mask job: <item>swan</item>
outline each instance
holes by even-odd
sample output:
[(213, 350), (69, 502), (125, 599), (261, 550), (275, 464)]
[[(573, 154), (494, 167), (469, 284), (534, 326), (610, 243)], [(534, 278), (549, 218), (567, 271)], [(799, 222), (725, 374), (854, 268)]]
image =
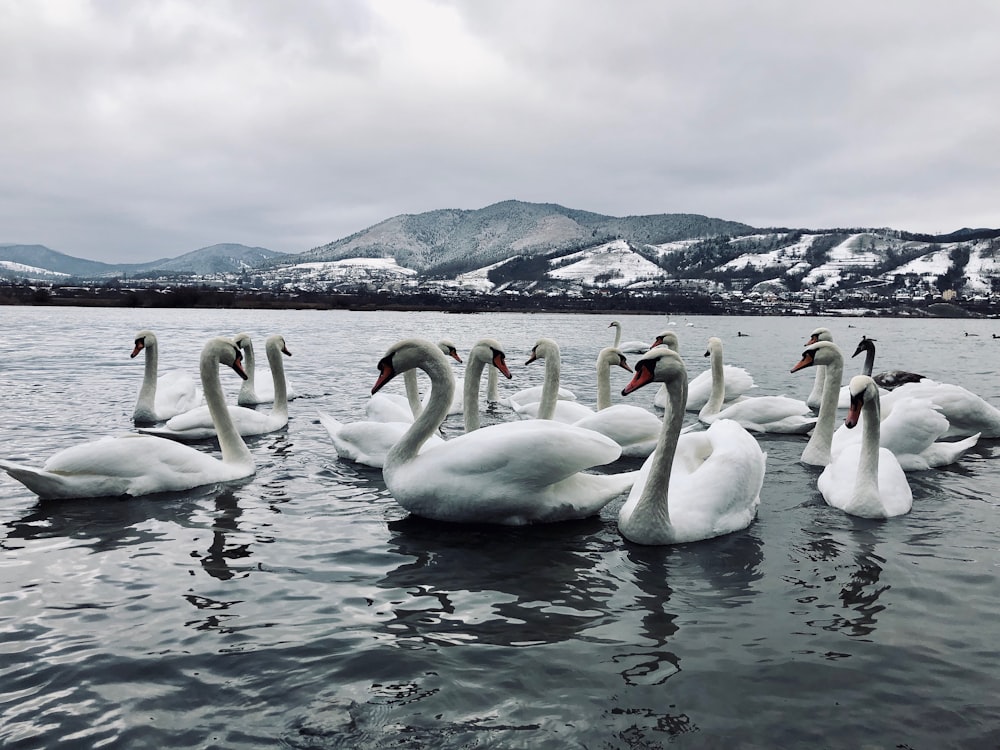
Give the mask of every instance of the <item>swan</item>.
[(747, 397), (724, 406), (724, 392), (722, 357), (722, 341), (716, 337), (710, 337), (707, 354), (711, 357), (712, 391), (710, 399), (699, 412), (698, 417), (701, 422), (708, 424), (720, 419), (733, 419), (747, 429), (758, 432), (803, 434), (812, 429), (816, 421), (805, 402), (785, 396), (769, 396)]
[(897, 405), (904, 399), (910, 397), (929, 399), (949, 421), (949, 427), (943, 438), (963, 438), (979, 433), (982, 438), (1000, 438), (1000, 410), (987, 402), (983, 398), (961, 386), (925, 379), (916, 383), (906, 383), (895, 388), (882, 398), (882, 409), (887, 412), (895, 412)]
[[(755, 387), (754, 379), (744, 368), (727, 364), (723, 364), (723, 375), (725, 386), (724, 403), (731, 403), (739, 400), (745, 396), (746, 392)], [(711, 368), (700, 373), (689, 382), (686, 410), (697, 412), (703, 408), (711, 396), (712, 382)], [(674, 331), (665, 331), (655, 338), (653, 346), (666, 346), (679, 354), (678, 340)], [(654, 406), (664, 409), (667, 402), (666, 386), (661, 384), (654, 397)]]
[[(420, 397), (416, 371), (412, 370), (404, 374), (404, 383), (405, 395), (385, 393), (381, 392), (370, 397), (366, 405), (366, 417), (368, 421), (385, 422), (412, 422), (423, 408)], [(455, 345), (449, 339), (443, 339), (437, 343), (443, 353), (461, 364), (462, 360)]]
[(489, 366), (489, 375), (488, 388), (496, 389), (496, 371), (502, 374), (509, 380), (512, 376), (506, 364), (504, 351), (496, 340), (491, 338), (483, 338), (478, 341), (470, 351), (469, 360), (463, 380), (463, 411), (465, 432), (471, 432), (481, 428), (479, 408), (479, 387), (484, 367)]
[(827, 466), (831, 459), (831, 449), (840, 391), (839, 385), (843, 374), (843, 354), (833, 341), (818, 340), (806, 347), (799, 362), (790, 371), (794, 373), (814, 365), (824, 371), (823, 390), (815, 427), (799, 459), (804, 463), (817, 466)]
[(925, 376), (913, 372), (902, 370), (893, 370), (872, 374), (875, 354), (875, 339), (868, 338), (863, 336), (852, 357), (856, 356), (862, 352), (866, 352), (862, 373), (872, 377), (877, 386), (887, 391), (891, 390), (905, 383), (925, 381)]
[(203, 348), (200, 359), (201, 381), (208, 407), (216, 421), (222, 455), (221, 460), (193, 448), (167, 439), (135, 433), (83, 443), (58, 452), (49, 458), (41, 469), (24, 466), (8, 461), (0, 461), (0, 467), (43, 499), (59, 499), (146, 495), (153, 493), (185, 490), (204, 485), (233, 481), (254, 475), (254, 461), (247, 447), (236, 430), (226, 406), (219, 374), (219, 364), (228, 365), (244, 378), (239, 348), (230, 340), (213, 337)]
[(844, 424), (849, 428), (855, 428), (863, 411), (864, 416), (861, 441), (847, 446), (833, 457), (818, 478), (817, 485), (827, 504), (849, 514), (867, 518), (886, 518), (908, 513), (912, 506), (912, 493), (905, 475), (894, 454), (889, 449), (879, 447), (880, 411), (878, 388), (869, 375), (853, 376), (849, 384), (851, 403)]
[(616, 328), (615, 340), (611, 347), (618, 349), (623, 352), (630, 353), (645, 353), (650, 347), (645, 342), (635, 340), (631, 341), (621, 342), (622, 327), (619, 321), (614, 321), (607, 326)]
[(623, 458), (647, 458), (655, 448), (661, 431), (661, 423), (658, 417), (643, 408), (629, 404), (611, 404), (610, 372), (612, 367), (617, 366), (632, 372), (622, 352), (609, 346), (600, 352), (597, 359), (597, 387), (598, 393), (597, 412), (574, 422), (575, 426), (596, 431), (609, 437), (621, 446)]
[(549, 338), (541, 338), (534, 345), (526, 365), (540, 359), (545, 359), (545, 372), (541, 401), (521, 404), (511, 401), (512, 408), (523, 419), (542, 419), (571, 424), (595, 413), (593, 409), (573, 400), (559, 399), (557, 395), (560, 380), (561, 358), (559, 346), (555, 341)]
[[(288, 415), (284, 368), (281, 355), (291, 356), (283, 336), (276, 334), (267, 338), (265, 347), (274, 385), (275, 399), (272, 409), (267, 413), (244, 407), (230, 405), (228, 410), (239, 434), (244, 437), (266, 434), (284, 428), (288, 422)], [(195, 441), (208, 439), (216, 436), (215, 417), (206, 406), (197, 408), (171, 418), (162, 427), (140, 428), (142, 433), (183, 441)]]
[(158, 343), (155, 334), (149, 330), (142, 330), (136, 333), (131, 358), (135, 358), (141, 351), (145, 351), (144, 377), (135, 406), (133, 414), (133, 422), (137, 425), (147, 425), (166, 420), (173, 416), (196, 407), (203, 403), (204, 399), (193, 378), (176, 370), (158, 375)]
[(443, 355), (432, 343), (419, 339), (406, 339), (392, 346), (378, 364), (379, 375), (371, 391), (377, 392), (395, 376), (412, 368), (420, 368), (431, 378), (431, 397), (421, 414), (387, 455), (382, 475), (391, 494), (402, 507), (416, 515), (440, 521), (479, 522), (516, 525), (584, 518), (598, 513), (609, 501), (630, 489), (636, 472), (606, 475), (584, 473), (587, 468), (617, 460), (622, 449), (612, 440), (595, 432), (543, 420), (500, 423), (469, 432), (424, 451), (418, 452), (445, 419), (456, 383)]
[(704, 432), (680, 435), (686, 399), (687, 374), (680, 356), (666, 348), (655, 348), (636, 361), (634, 378), (621, 392), (625, 395), (654, 380), (666, 384), (670, 395), (657, 447), (643, 465), (618, 518), (619, 533), (636, 544), (654, 545), (675, 544), (702, 540), (744, 529), (755, 519), (765, 473), (766, 455), (748, 432), (732, 420), (717, 420)]
[[(948, 431), (949, 422), (928, 399), (907, 398), (888, 414), (883, 415), (879, 433), (880, 446), (891, 450), (904, 471), (924, 470), (954, 463), (978, 443), (978, 435), (954, 442), (935, 442)], [(825, 389), (816, 426), (800, 459), (807, 464), (824, 466), (850, 443), (861, 441), (861, 435), (843, 425), (834, 432), (835, 418), (839, 389), (832, 385)], [(842, 352), (831, 342), (821, 341), (805, 348), (800, 362), (792, 368), (792, 373), (813, 365), (828, 367), (829, 383), (839, 382), (843, 368)]]
[[(254, 349), (250, 333), (242, 332), (236, 335), (233, 340), (241, 348), (244, 358), (244, 369), (247, 374), (248, 378), (242, 385), (237, 398), (237, 404), (241, 406), (251, 406), (273, 402), (275, 398), (275, 391), (273, 379), (257, 384), (255, 380), (256, 371)], [(298, 396), (286, 379), (286, 399), (291, 400)]]

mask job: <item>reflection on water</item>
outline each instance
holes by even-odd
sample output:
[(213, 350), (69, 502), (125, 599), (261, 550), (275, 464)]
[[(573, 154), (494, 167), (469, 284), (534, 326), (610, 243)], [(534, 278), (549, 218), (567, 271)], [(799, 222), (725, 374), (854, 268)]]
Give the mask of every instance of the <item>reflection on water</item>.
[[(132, 500), (41, 503), (3, 475), (0, 483), (0, 746), (468, 748), (473, 747), (926, 747), (1000, 746), (1000, 659), (995, 648), (997, 545), (996, 497), (1000, 495), (1000, 441), (985, 441), (958, 467), (910, 475), (914, 511), (888, 523), (853, 519), (825, 505), (816, 488), (817, 470), (799, 463), (804, 437), (761, 436), (769, 460), (758, 520), (743, 532), (697, 544), (658, 549), (631, 545), (617, 534), (615, 502), (597, 518), (545, 527), (499, 528), (438, 524), (410, 517), (391, 499), (379, 472), (338, 460), (315, 412), (359, 418), (384, 349), (404, 334), (456, 340), (462, 354), (482, 335), (494, 335), (504, 344), (514, 376), (500, 394), (541, 383), (541, 370), (521, 366), (537, 337), (552, 336), (563, 346), (563, 383), (588, 405), (596, 401), (594, 361), (611, 316), (303, 311), (4, 310), (0, 340), (0, 384), (18, 403), (0, 426), (5, 456), (36, 464), (68, 444), (131, 430), (130, 417), (142, 372), (128, 356), (137, 327), (157, 329), (168, 365), (194, 372), (204, 339), (241, 330), (317, 344), (285, 364), (301, 396), (291, 403), (287, 430), (247, 441), (257, 463), (257, 476), (235, 485)], [(701, 357), (708, 335), (724, 336), (728, 361), (753, 373), (760, 394), (807, 395), (811, 383), (787, 372), (811, 329), (824, 324), (842, 341), (861, 336), (837, 319), (684, 318), (675, 321), (691, 376), (708, 367)], [(862, 331), (888, 343), (900, 365), (958, 382), (1000, 405), (1000, 380), (980, 375), (1000, 365), (1000, 351), (971, 350), (950, 321), (869, 320)], [(663, 316), (614, 315), (641, 339), (663, 331)], [(638, 392), (626, 401), (652, 407), (652, 393)], [(961, 324), (986, 334), (991, 321), (968, 320)], [(488, 421), (510, 418), (509, 409), (493, 406)], [(460, 417), (444, 425), (446, 437), (462, 431)], [(39, 347), (56, 335), (65, 347)]]

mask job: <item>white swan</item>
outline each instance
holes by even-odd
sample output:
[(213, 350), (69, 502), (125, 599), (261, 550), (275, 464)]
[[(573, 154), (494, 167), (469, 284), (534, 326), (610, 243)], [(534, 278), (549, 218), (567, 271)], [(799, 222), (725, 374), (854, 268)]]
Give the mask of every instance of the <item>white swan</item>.
[(147, 425), (166, 420), (175, 415), (196, 407), (204, 402), (203, 396), (194, 379), (186, 374), (175, 370), (158, 375), (158, 343), (155, 334), (148, 330), (142, 330), (136, 334), (131, 358), (137, 357), (141, 350), (145, 352), (144, 377), (134, 409), (133, 420), (136, 425)]
[(636, 340), (621, 342), (622, 328), (621, 323), (617, 321), (613, 321), (608, 327), (614, 327), (616, 330), (614, 342), (611, 348), (616, 348), (623, 352), (632, 353), (645, 353), (650, 347), (645, 342)]
[(943, 438), (960, 438), (978, 434), (984, 438), (1000, 438), (1000, 410), (987, 402), (983, 398), (961, 386), (924, 379), (915, 383), (906, 383), (895, 388), (882, 398), (883, 411), (894, 413), (899, 403), (904, 399), (911, 397), (930, 400), (948, 420), (949, 427)]
[(480, 428), (479, 397), (480, 384), (483, 368), (489, 366), (489, 389), (496, 389), (496, 372), (502, 373), (507, 379), (513, 378), (506, 364), (504, 351), (496, 340), (491, 338), (479, 339), (470, 351), (467, 365), (463, 380), (463, 406), (464, 426), (467, 433)]
[(598, 393), (597, 412), (573, 423), (578, 427), (594, 430), (609, 437), (621, 446), (623, 458), (644, 458), (650, 455), (655, 448), (661, 432), (661, 421), (655, 415), (643, 408), (629, 404), (611, 404), (610, 369), (616, 366), (632, 372), (624, 356), (618, 349), (607, 347), (600, 352), (597, 359), (597, 389)]
[[(727, 364), (723, 364), (723, 377), (725, 385), (724, 403), (732, 403), (744, 397), (747, 391), (755, 387), (754, 379), (744, 368)], [(688, 395), (685, 407), (687, 411), (700, 411), (710, 399), (712, 387), (712, 374), (710, 368), (696, 375), (688, 384)], [(669, 330), (657, 335), (652, 346), (666, 346), (679, 354), (678, 338), (674, 332)], [(661, 384), (654, 397), (654, 405), (664, 409), (668, 399), (665, 385)]]
[(686, 399), (687, 373), (677, 353), (665, 348), (655, 348), (637, 361), (633, 379), (622, 392), (623, 396), (654, 380), (664, 383), (670, 395), (657, 448), (644, 464), (628, 498), (619, 513), (618, 529), (625, 538), (638, 544), (657, 545), (691, 542), (711, 538), (746, 528), (756, 515), (765, 473), (766, 455), (748, 432), (732, 420), (718, 420), (703, 432), (680, 435)]
[(891, 390), (905, 383), (918, 382), (925, 380), (925, 376), (913, 372), (902, 370), (890, 370), (873, 374), (875, 351), (875, 339), (868, 338), (863, 336), (852, 357), (856, 356), (862, 352), (866, 353), (862, 371), (862, 374), (871, 376), (877, 386), (885, 390)]
[[(281, 355), (292, 356), (287, 348), (283, 336), (276, 334), (267, 338), (265, 347), (274, 385), (275, 399), (271, 411), (265, 412), (230, 404), (228, 411), (238, 433), (244, 437), (266, 434), (284, 428), (288, 422), (288, 412), (284, 368)], [(210, 409), (205, 405), (173, 417), (160, 427), (139, 429), (142, 433), (183, 441), (197, 441), (216, 437), (216, 420)]]
[(545, 359), (545, 372), (541, 400), (522, 404), (512, 401), (511, 406), (521, 419), (537, 419), (552, 420), (571, 425), (583, 418), (595, 414), (594, 410), (573, 400), (559, 399), (557, 395), (559, 388), (561, 365), (560, 347), (553, 339), (541, 338), (534, 345), (526, 365), (540, 359)]
[(879, 446), (880, 419), (878, 388), (869, 376), (857, 375), (850, 382), (851, 402), (845, 424), (850, 428), (856, 426), (863, 410), (864, 415), (862, 441), (847, 446), (833, 457), (818, 478), (817, 486), (828, 504), (852, 515), (868, 518), (886, 518), (904, 514), (910, 511), (912, 504), (912, 493), (905, 475), (894, 454), (889, 450)]
[(710, 337), (707, 353), (711, 356), (712, 390), (711, 397), (699, 413), (699, 420), (708, 424), (720, 419), (733, 419), (747, 429), (757, 432), (803, 434), (812, 429), (816, 421), (805, 402), (785, 396), (764, 396), (743, 398), (725, 406), (722, 358), (722, 341), (716, 337)]
[(514, 525), (581, 518), (594, 515), (612, 499), (631, 488), (635, 472), (609, 475), (583, 473), (583, 469), (616, 461), (621, 452), (617, 443), (597, 433), (545, 420), (518, 421), (491, 425), (462, 435), (418, 454), (419, 449), (444, 420), (453, 396), (454, 378), (443, 355), (432, 343), (411, 338), (394, 344), (378, 364), (380, 374), (372, 389), (375, 393), (395, 376), (412, 368), (420, 368), (431, 378), (431, 398), (420, 415), (386, 457), (383, 475), (387, 486), (398, 503), (413, 514), (441, 521), (494, 523)]
[[(254, 348), (250, 334), (246, 332), (240, 332), (233, 339), (243, 352), (244, 369), (247, 374), (248, 378), (242, 385), (237, 398), (237, 404), (243, 406), (251, 406), (273, 402), (275, 398), (274, 377), (268, 381), (264, 381), (258, 384), (255, 379), (256, 370)], [(285, 384), (287, 401), (298, 397), (293, 388), (286, 378)]]
[[(366, 405), (366, 417), (368, 421), (385, 422), (412, 422), (420, 412), (423, 407), (420, 397), (416, 371), (411, 369), (404, 376), (404, 383), (405, 395), (380, 392), (370, 397)], [(443, 339), (437, 343), (443, 353), (461, 364), (462, 360), (455, 345), (449, 339)]]
[(808, 442), (803, 451), (800, 459), (803, 463), (819, 466), (829, 465), (832, 454), (832, 442), (840, 392), (840, 383), (843, 372), (843, 360), (842, 351), (831, 341), (819, 340), (805, 347), (800, 361), (790, 369), (792, 373), (814, 366), (821, 368), (824, 374), (822, 381), (823, 388), (816, 423)]
[(43, 499), (57, 499), (144, 495), (153, 493), (185, 490), (199, 486), (237, 480), (253, 475), (255, 471), (253, 457), (235, 429), (227, 409), (219, 375), (219, 364), (230, 366), (243, 378), (240, 352), (233, 342), (222, 338), (213, 338), (204, 346), (200, 360), (201, 382), (208, 406), (216, 420), (222, 456), (221, 460), (188, 446), (157, 437), (133, 433), (84, 443), (57, 452), (39, 469), (0, 460), (0, 467)]

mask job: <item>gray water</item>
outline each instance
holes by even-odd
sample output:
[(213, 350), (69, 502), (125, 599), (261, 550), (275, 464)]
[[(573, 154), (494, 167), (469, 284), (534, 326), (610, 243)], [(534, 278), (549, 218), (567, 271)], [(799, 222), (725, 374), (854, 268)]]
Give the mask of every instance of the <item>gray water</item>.
[[(3, 457), (33, 464), (76, 442), (128, 431), (143, 364), (129, 358), (136, 330), (151, 327), (160, 339), (161, 363), (196, 373), (200, 348), (209, 336), (251, 331), (261, 361), (264, 337), (280, 331), (293, 354), (285, 369), (297, 393), (287, 430), (248, 441), (257, 462), (256, 477), (235, 485), (138, 499), (43, 502), (3, 473), (0, 478), (0, 746), (6, 748), (93, 747), (140, 748), (671, 748), (988, 748), (1000, 746), (1000, 686), (997, 506), (1000, 482), (997, 441), (983, 441), (959, 466), (908, 475), (915, 496), (911, 514), (885, 521), (858, 520), (826, 505), (815, 487), (819, 470), (798, 463), (805, 437), (761, 436), (768, 460), (758, 519), (747, 530), (707, 542), (649, 549), (624, 542), (615, 529), (620, 498), (591, 520), (520, 528), (449, 525), (408, 517), (387, 492), (379, 471), (339, 461), (315, 413), (320, 409), (346, 420), (361, 418), (379, 358), (394, 340), (413, 335), (454, 339), (463, 354), (483, 334), (502, 341), (515, 379), (501, 387), (512, 390), (541, 383), (543, 365), (523, 366), (535, 338), (551, 335), (563, 348), (563, 383), (589, 404), (595, 401), (594, 359), (621, 319), (625, 338), (651, 339), (672, 322), (666, 316), (0, 308), (0, 443)], [(813, 327), (827, 324), (848, 355), (862, 333), (880, 340), (877, 368), (902, 367), (966, 386), (999, 405), (1000, 323), (991, 321), (673, 317), (691, 376), (708, 366), (702, 355), (709, 334), (724, 338), (727, 361), (750, 369), (763, 393), (809, 394), (813, 372), (788, 373)], [(627, 398), (653, 409), (648, 387)], [(240, 382), (228, 370), (222, 378), (234, 397)], [(451, 417), (445, 433), (458, 434), (461, 419)], [(613, 377), (616, 393), (629, 377), (623, 370)]]

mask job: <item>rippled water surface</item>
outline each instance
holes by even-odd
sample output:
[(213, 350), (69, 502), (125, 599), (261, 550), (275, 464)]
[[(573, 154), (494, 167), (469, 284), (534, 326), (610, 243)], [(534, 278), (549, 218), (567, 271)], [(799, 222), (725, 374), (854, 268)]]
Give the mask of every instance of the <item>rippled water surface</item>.
[[(815, 486), (819, 470), (798, 463), (805, 437), (762, 436), (768, 463), (758, 520), (746, 531), (692, 545), (646, 549), (627, 543), (616, 532), (617, 500), (587, 521), (521, 528), (452, 526), (408, 517), (387, 492), (379, 471), (338, 461), (316, 410), (349, 420), (360, 417), (384, 349), (402, 336), (451, 337), (464, 355), (482, 334), (501, 340), (514, 374), (509, 390), (541, 383), (543, 367), (523, 364), (536, 337), (552, 336), (563, 348), (563, 382), (589, 404), (596, 400), (594, 366), (597, 350), (612, 341), (611, 315), (558, 315), (2, 308), (0, 314), (1, 444), (4, 457), (35, 465), (70, 444), (128, 430), (143, 364), (129, 358), (136, 330), (151, 327), (160, 340), (161, 364), (196, 373), (198, 353), (208, 336), (250, 331), (262, 361), (264, 337), (281, 331), (293, 353), (285, 369), (297, 393), (287, 431), (248, 440), (258, 465), (256, 477), (235, 485), (129, 500), (43, 502), (3, 473), (0, 477), (0, 747), (247, 748), (532, 748), (783, 747), (972, 748), (1000, 746), (998, 441), (984, 441), (958, 466), (910, 475), (914, 511), (882, 523), (853, 518), (825, 505)], [(702, 355), (709, 334), (724, 338), (727, 361), (752, 371), (761, 393), (809, 394), (813, 372), (789, 373), (813, 327), (827, 324), (848, 355), (863, 332), (880, 340), (878, 368), (903, 367), (964, 385), (1000, 406), (1000, 325), (993, 321), (677, 317), (673, 320), (691, 376), (708, 366)], [(621, 315), (625, 338), (651, 339), (672, 322), (665, 316)], [(643, 388), (628, 400), (652, 408), (653, 392)], [(239, 379), (224, 371), (225, 387), (235, 397)], [(460, 417), (450, 417), (445, 434), (461, 431)], [(501, 408), (486, 421), (510, 418)], [(629, 377), (614, 375), (616, 392)]]

